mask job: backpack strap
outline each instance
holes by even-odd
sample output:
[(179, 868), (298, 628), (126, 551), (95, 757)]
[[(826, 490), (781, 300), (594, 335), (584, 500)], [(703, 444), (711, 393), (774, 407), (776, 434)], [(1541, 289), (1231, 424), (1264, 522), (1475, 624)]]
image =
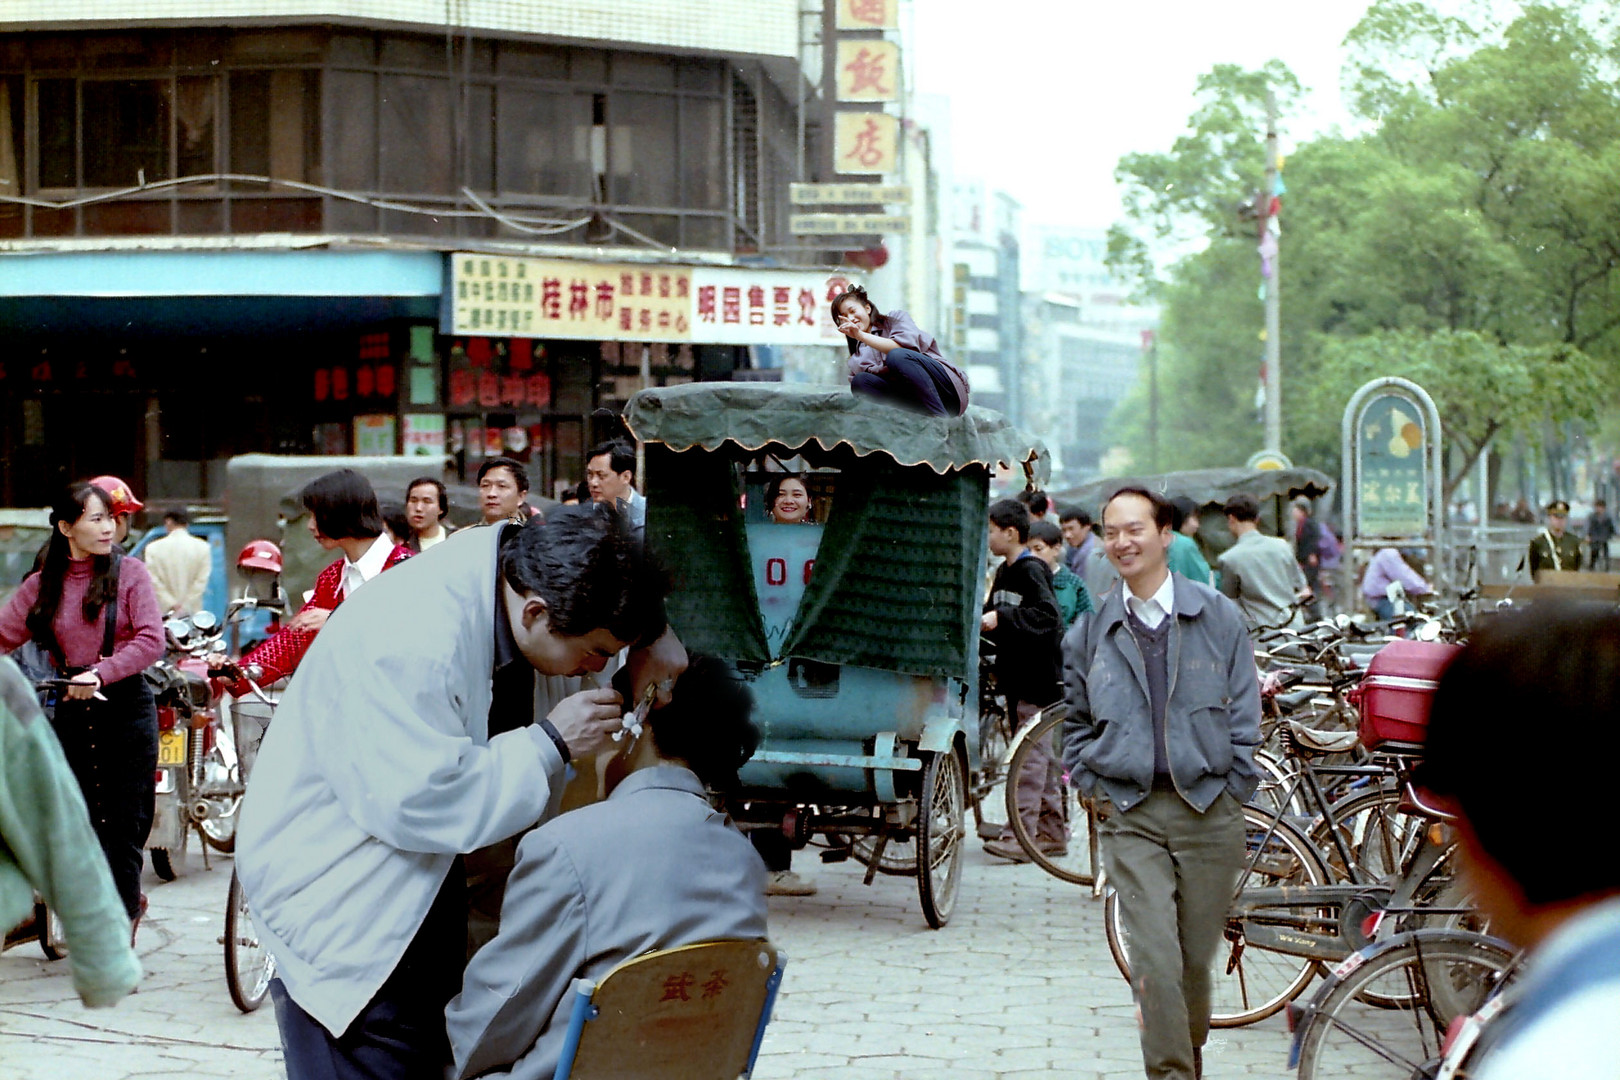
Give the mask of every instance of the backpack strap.
[(112, 582), (112, 597), (104, 607), (104, 634), (99, 659), (104, 661), (113, 654), (116, 624), (120, 566), (122, 555), (114, 551), (111, 558), (110, 570)]

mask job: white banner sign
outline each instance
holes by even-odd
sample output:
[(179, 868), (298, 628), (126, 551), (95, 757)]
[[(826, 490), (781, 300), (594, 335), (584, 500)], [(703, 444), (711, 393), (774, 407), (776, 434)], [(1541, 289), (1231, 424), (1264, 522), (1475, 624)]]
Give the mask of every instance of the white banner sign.
[(823, 272), (762, 269), (697, 268), (692, 269), (694, 305), (691, 341), (708, 343), (770, 345), (803, 344), (836, 344), (843, 341), (830, 316), (829, 301), (848, 286), (848, 277)]

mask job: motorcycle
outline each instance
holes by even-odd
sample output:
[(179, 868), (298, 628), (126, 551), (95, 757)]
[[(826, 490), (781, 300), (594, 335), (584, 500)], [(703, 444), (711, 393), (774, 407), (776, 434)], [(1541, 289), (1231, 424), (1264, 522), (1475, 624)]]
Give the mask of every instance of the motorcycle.
[(155, 694), (159, 733), (157, 770), (154, 777), (156, 801), (152, 826), (146, 843), (155, 872), (164, 881), (173, 881), (190, 832), (196, 830), (204, 843), (205, 861), (208, 848), (225, 853), (234, 852), (236, 816), (243, 790), (234, 744), (219, 718), (220, 690), (211, 679), (206, 656), (218, 651), (224, 633), (217, 618), (207, 611), (171, 619), (164, 624), (169, 643), (168, 654), (144, 673)]

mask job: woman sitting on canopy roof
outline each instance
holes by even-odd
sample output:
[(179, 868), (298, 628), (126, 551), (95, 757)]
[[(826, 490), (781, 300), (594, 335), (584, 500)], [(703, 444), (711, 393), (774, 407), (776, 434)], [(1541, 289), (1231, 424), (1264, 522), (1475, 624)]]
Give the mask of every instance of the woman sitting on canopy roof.
[(853, 285), (834, 299), (831, 308), (835, 323), (848, 340), (851, 391), (933, 416), (959, 416), (967, 410), (970, 388), (964, 371), (943, 356), (934, 337), (920, 329), (908, 313), (897, 309), (885, 314), (878, 312), (861, 285)]

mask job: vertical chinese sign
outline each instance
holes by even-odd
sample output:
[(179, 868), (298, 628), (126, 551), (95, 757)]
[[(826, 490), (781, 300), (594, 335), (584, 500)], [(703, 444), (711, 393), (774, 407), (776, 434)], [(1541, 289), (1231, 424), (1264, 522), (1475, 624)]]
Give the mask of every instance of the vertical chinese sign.
[(1357, 484), (1357, 534), (1368, 537), (1410, 538), (1425, 536), (1429, 531), (1430, 479), (1428, 475), (1429, 438), (1423, 409), (1403, 394), (1385, 393), (1373, 397), (1362, 407), (1356, 426)]
[(836, 48), (829, 51), (829, 74), (835, 92), (828, 96), (840, 105), (833, 113), (833, 172), (845, 175), (882, 175), (897, 172), (901, 131), (898, 118), (883, 111), (883, 104), (901, 100), (901, 51), (898, 44), (887, 39), (884, 33), (898, 29), (899, 0), (827, 0), (833, 9), (832, 25), (837, 33)]

